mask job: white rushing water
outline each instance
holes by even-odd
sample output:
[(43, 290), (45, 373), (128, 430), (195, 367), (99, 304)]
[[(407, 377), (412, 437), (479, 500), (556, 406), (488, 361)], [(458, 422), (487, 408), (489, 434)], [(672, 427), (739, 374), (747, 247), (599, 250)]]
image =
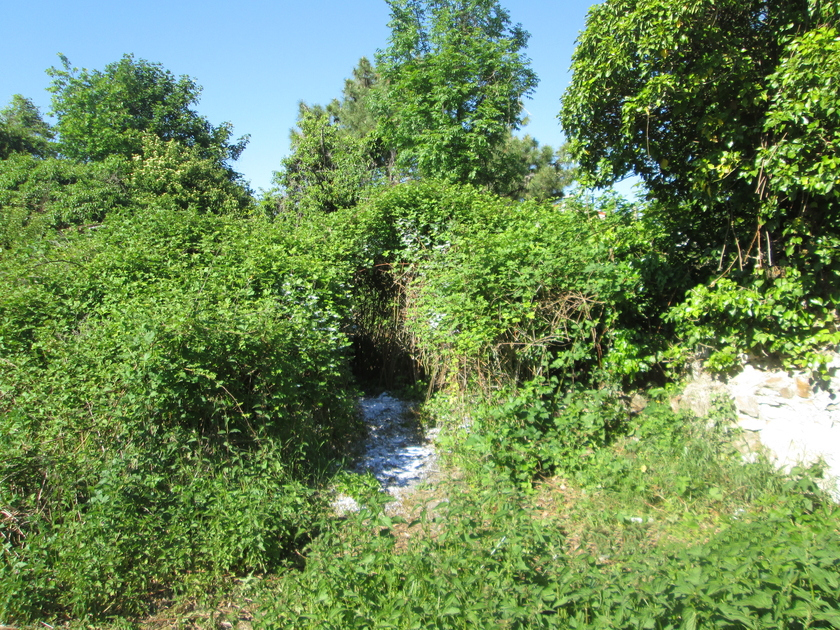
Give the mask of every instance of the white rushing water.
[[(386, 392), (374, 397), (364, 397), (359, 404), (363, 418), (368, 428), (368, 435), (362, 446), (362, 454), (354, 467), (357, 472), (371, 472), (380, 483), (383, 489), (399, 501), (405, 493), (424, 480), (437, 469), (437, 457), (433, 442), (439, 429), (433, 429), (424, 433), (419, 424), (411, 415), (412, 404), (394, 397)], [(333, 504), (339, 513), (358, 510), (358, 505), (351, 497), (339, 496)]]

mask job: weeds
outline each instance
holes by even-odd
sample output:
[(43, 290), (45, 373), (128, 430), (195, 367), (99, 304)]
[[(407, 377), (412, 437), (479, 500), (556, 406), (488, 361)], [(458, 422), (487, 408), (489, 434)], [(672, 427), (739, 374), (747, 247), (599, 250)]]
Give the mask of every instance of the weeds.
[[(654, 405), (627, 425), (625, 434), (577, 461), (573, 480), (538, 483), (535, 493), (493, 467), (474, 468), (466, 480), (439, 488), (450, 500), (410, 524), (390, 518), (375, 509), (364, 510), (349, 520), (331, 525), (310, 547), (305, 570), (285, 576), (258, 596), (262, 606), (254, 627), (267, 628), (557, 628), (734, 628), (837, 628), (840, 585), (840, 541), (837, 506), (825, 500), (804, 470), (791, 478), (782, 477), (766, 463), (744, 464), (725, 429), (726, 408), (718, 410), (718, 423), (678, 416), (662, 405)], [(397, 534), (410, 526), (413, 536), (400, 541)]]

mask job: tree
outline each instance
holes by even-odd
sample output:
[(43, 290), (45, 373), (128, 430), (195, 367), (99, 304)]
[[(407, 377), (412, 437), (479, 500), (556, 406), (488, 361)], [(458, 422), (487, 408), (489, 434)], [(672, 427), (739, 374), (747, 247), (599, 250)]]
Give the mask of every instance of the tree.
[[(763, 209), (767, 224), (783, 231), (791, 239), (815, 236), (808, 248), (814, 253), (840, 245), (836, 237), (840, 236), (840, 86), (840, 32), (836, 27), (824, 25), (806, 32), (790, 41), (779, 67), (769, 78), (770, 103), (764, 123), (764, 138), (750, 176), (757, 179), (759, 193), (765, 202)], [(799, 225), (789, 219), (794, 211), (802, 220)], [(835, 236), (834, 241), (826, 241), (829, 236)], [(789, 212), (773, 212), (777, 209)]]
[(16, 93), (8, 107), (0, 111), (0, 159), (6, 159), (13, 153), (27, 153), (39, 157), (47, 157), (55, 153), (51, 141), (54, 136), (52, 129), (42, 118), (38, 109), (31, 100)]
[(327, 106), (326, 111), (333, 117), (334, 121), (356, 138), (362, 138), (375, 132), (377, 124), (375, 114), (371, 106), (371, 94), (379, 83), (376, 69), (366, 57), (362, 57), (352, 72), (352, 77), (345, 80), (345, 84), (341, 100), (335, 99)]
[(384, 84), (375, 105), (381, 135), (386, 145), (396, 149), (397, 165), (408, 173), (455, 182), (492, 186), (495, 180), (494, 153), (522, 123), (522, 99), (534, 90), (537, 78), (523, 52), (529, 36), (520, 25), (511, 25), (509, 14), (494, 0), (388, 0), (391, 10), (389, 47), (377, 54), (378, 69)]
[(553, 201), (563, 197), (565, 188), (573, 182), (576, 176), (576, 170), (569, 154), (568, 145), (563, 145), (557, 152), (550, 145), (542, 145), (529, 135), (520, 138), (511, 133), (506, 141), (495, 151), (495, 180), (493, 184), (493, 191), (500, 195), (518, 200), (531, 199), (542, 201)]
[[(605, 186), (633, 173), (640, 175), (657, 204), (650, 210), (668, 229), (682, 254), (696, 265), (720, 265), (725, 259), (743, 268), (777, 265), (795, 243), (790, 229), (799, 217), (805, 233), (812, 236), (822, 231), (828, 206), (816, 197), (830, 192), (826, 178), (836, 157), (839, 104), (836, 67), (837, 0), (722, 0), (686, 3), (675, 0), (609, 0), (592, 8), (573, 59), (573, 80), (563, 99), (561, 122), (573, 141), (573, 153), (591, 185)], [(820, 190), (804, 185), (801, 175), (822, 168)], [(807, 209), (814, 203), (824, 208), (816, 214)], [(836, 216), (837, 200), (830, 200), (830, 209)], [(834, 139), (818, 139), (824, 129)], [(799, 141), (807, 144), (809, 150), (797, 151)], [(827, 28), (822, 37), (808, 34)]]
[(320, 106), (310, 107), (301, 102), (297, 128), (291, 134), (292, 154), (283, 160), (282, 169), (275, 173), (274, 181), (282, 188), (283, 196), (280, 200), (280, 211), (306, 212), (311, 210), (329, 212), (355, 205), (359, 199), (362, 190), (376, 178), (375, 164), (372, 155), (372, 144), (370, 134), (357, 138), (340, 127), (336, 119)]
[(191, 108), (199, 99), (201, 88), (188, 76), (177, 77), (160, 65), (126, 55), (120, 61), (107, 65), (104, 71), (72, 69), (68, 59), (62, 55), (63, 69), (52, 68), (47, 71), (54, 78), (51, 87), (53, 112), (58, 118), (56, 129), (59, 133), (61, 154), (68, 158), (86, 161), (101, 160), (110, 155), (119, 154), (128, 157), (142, 153), (143, 133), (151, 133), (165, 141), (174, 140), (198, 150), (202, 158), (215, 160), (219, 165), (238, 158), (247, 143), (247, 137), (231, 142), (232, 127), (228, 122), (215, 126)]
[(184, 145), (174, 140), (165, 141), (154, 135), (148, 133), (143, 136), (142, 154), (132, 156), (130, 171), (124, 184), (134, 207), (166, 208), (173, 210), (191, 210), (219, 214), (239, 213), (247, 210), (253, 202), (249, 188), (240, 181), (230, 178), (228, 173), (212, 160), (202, 157), (199, 147)]
[(376, 104), (384, 87), (377, 69), (367, 58), (362, 57), (352, 72), (352, 77), (346, 79), (341, 100), (335, 99), (325, 108), (325, 112), (341, 130), (356, 140), (364, 140), (369, 148), (372, 168), (384, 174), (388, 181), (394, 183), (398, 178), (395, 173), (396, 149), (385, 142), (380, 132), (378, 115)]

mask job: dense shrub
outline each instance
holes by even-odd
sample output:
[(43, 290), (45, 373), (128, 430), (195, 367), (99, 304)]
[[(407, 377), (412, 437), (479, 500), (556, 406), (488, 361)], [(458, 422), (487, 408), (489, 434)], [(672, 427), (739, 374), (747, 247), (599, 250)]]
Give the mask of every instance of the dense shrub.
[(210, 578), (277, 567), (310, 531), (317, 506), (304, 484), (354, 429), (353, 392), (348, 370), (346, 267), (320, 265), (318, 234), (302, 230), (292, 238), (285, 226), (266, 221), (149, 208), (129, 218), (112, 215), (97, 229), (57, 233), (34, 250), (24, 248), (3, 254), (0, 296), (0, 469), (4, 533), (0, 619), (23, 619), (49, 611), (76, 615), (137, 613), (188, 575)]
[(128, 164), (123, 158), (115, 157), (100, 163), (83, 164), (56, 158), (41, 159), (25, 154), (15, 154), (0, 163), (0, 250), (24, 246), (35, 236), (47, 230), (100, 222), (111, 210), (125, 207), (130, 198), (123, 181), (128, 171)]
[(530, 202), (516, 203), (466, 187), (434, 183), (417, 183), (393, 187), (352, 211), (337, 213), (349, 240), (359, 243), (358, 296), (376, 306), (368, 310), (388, 316), (388, 321), (360, 322), (362, 329), (390, 329), (393, 336), (433, 380), (433, 386), (479, 384), (488, 389), (550, 373), (568, 382), (632, 377), (651, 368), (656, 351), (664, 346), (664, 333), (659, 315), (667, 308), (668, 282), (675, 274), (652, 249), (643, 222), (636, 217), (635, 208), (616, 198), (603, 198), (597, 208), (572, 199), (555, 206)]

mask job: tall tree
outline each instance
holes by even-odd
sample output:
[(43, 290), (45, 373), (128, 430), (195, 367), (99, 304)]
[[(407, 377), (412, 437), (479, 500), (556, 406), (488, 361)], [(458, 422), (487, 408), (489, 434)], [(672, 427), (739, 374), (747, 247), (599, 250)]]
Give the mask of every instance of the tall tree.
[(372, 93), (379, 83), (376, 69), (366, 57), (362, 57), (352, 72), (352, 77), (346, 78), (341, 100), (335, 99), (327, 106), (326, 110), (341, 127), (357, 138), (362, 138), (374, 132), (377, 125), (376, 117), (371, 105)]
[(495, 181), (494, 153), (522, 123), (522, 99), (531, 94), (537, 83), (537, 78), (523, 52), (530, 35), (520, 26), (511, 24), (509, 14), (494, 0), (388, 0), (391, 10), (389, 47), (377, 54), (378, 69), (384, 84), (376, 102), (380, 133), (385, 143), (397, 151), (397, 165), (406, 172), (451, 181), (492, 187)]
[(334, 124), (351, 137), (357, 140), (364, 140), (370, 152), (371, 164), (380, 174), (384, 174), (387, 181), (393, 182), (398, 179), (395, 172), (396, 149), (385, 141), (380, 132), (378, 113), (376, 104), (384, 87), (377, 68), (366, 58), (362, 57), (352, 72), (352, 76), (346, 79), (341, 99), (334, 99), (324, 110), (330, 115)]
[(353, 206), (359, 200), (362, 190), (376, 178), (376, 166), (373, 156), (374, 138), (370, 133), (357, 137), (340, 126), (336, 118), (330, 115), (326, 109), (317, 105), (311, 107), (301, 102), (297, 126), (291, 133), (291, 154), (283, 160), (281, 170), (275, 173), (274, 181), (281, 189), (282, 195), (278, 200), (279, 206), (278, 211), (303, 213), (311, 211), (329, 212)]
[[(657, 202), (659, 219), (668, 227), (680, 252), (694, 262), (718, 265), (725, 255), (740, 266), (776, 264), (805, 240), (829, 230), (839, 233), (836, 193), (830, 192), (840, 183), (835, 179), (840, 118), (837, 77), (838, 0), (722, 0), (688, 3), (677, 0), (609, 0), (591, 9), (573, 59), (573, 80), (563, 99), (561, 120), (573, 141), (573, 152), (590, 183), (605, 186), (631, 173), (639, 174)], [(818, 176), (819, 186), (809, 185), (811, 175)]]
[(31, 100), (16, 93), (8, 107), (0, 111), (0, 159), (5, 159), (13, 153), (27, 153), (39, 157), (48, 157), (54, 153), (54, 147), (51, 141), (54, 136), (52, 129), (42, 118), (40, 112)]
[(553, 201), (564, 197), (564, 189), (576, 179), (576, 167), (570, 156), (567, 143), (557, 150), (548, 145), (542, 145), (534, 138), (529, 135), (520, 138), (511, 133), (506, 141), (497, 148), (494, 157), (494, 166), (495, 180), (492, 188), (497, 194), (518, 200), (531, 199), (542, 201)]
[(47, 72), (54, 78), (50, 90), (53, 94), (52, 109), (58, 120), (56, 127), (60, 137), (61, 155), (78, 160), (101, 160), (110, 155), (119, 154), (126, 156), (137, 155), (142, 152), (144, 133), (150, 133), (165, 141), (174, 140), (200, 151), (200, 157), (221, 163), (238, 158), (247, 143), (247, 136), (231, 142), (232, 128), (229, 122), (215, 126), (193, 109), (202, 90), (188, 75), (177, 78), (159, 64), (125, 55), (120, 61), (107, 65), (103, 72), (73, 69), (67, 58), (62, 56), (62, 69), (52, 68)]

